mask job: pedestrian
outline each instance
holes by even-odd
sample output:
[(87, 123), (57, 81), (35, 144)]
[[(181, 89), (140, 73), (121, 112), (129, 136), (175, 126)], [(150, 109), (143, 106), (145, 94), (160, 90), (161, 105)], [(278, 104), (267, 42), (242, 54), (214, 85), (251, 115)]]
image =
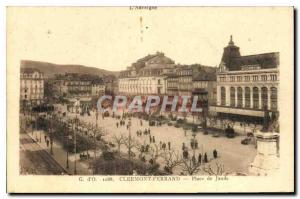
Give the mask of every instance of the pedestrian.
[(196, 165), (196, 159), (194, 155), (193, 154), (192, 159), (193, 165)]
[(153, 159), (150, 159), (149, 162), (152, 166), (154, 162)]
[(168, 142), (168, 147), (169, 151), (171, 147), (171, 143), (169, 142)]
[(198, 148), (198, 142), (199, 141), (195, 140), (194, 146), (197, 150)]
[(143, 123), (141, 119), (140, 121), (140, 125), (143, 126)]
[(164, 142), (162, 145), (163, 150), (165, 150), (166, 146), (166, 144)]
[(118, 121), (116, 124), (116, 125), (118, 129), (119, 124)]
[(152, 143), (152, 138), (149, 134), (150, 143)]
[(194, 141), (192, 139), (190, 143), (192, 149), (194, 149)]
[(208, 163), (208, 160), (206, 152), (204, 155), (204, 163)]
[(185, 143), (182, 143), (182, 150), (185, 150)]
[(154, 135), (152, 139), (153, 143), (155, 143), (155, 139)]
[(217, 156), (217, 150), (215, 148), (213, 151), (213, 156), (216, 160)]
[(183, 153), (184, 160), (185, 159), (187, 159), (189, 155), (188, 152), (188, 150), (184, 150)]
[(47, 141), (47, 137), (48, 136), (44, 135), (45, 143)]
[(198, 164), (201, 164), (202, 159), (202, 155), (203, 154), (199, 153), (198, 158)]
[(47, 138), (46, 144), (47, 142), (47, 147), (49, 147), (49, 140)]

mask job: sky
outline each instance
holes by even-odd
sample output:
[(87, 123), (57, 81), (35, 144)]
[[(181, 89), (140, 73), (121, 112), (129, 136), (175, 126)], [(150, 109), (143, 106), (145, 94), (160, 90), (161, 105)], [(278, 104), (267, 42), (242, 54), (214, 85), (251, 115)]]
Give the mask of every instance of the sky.
[(217, 7), (213, 8), (207, 7), (159, 7), (153, 10), (131, 10), (127, 7), (34, 7), (8, 7), (7, 12), (7, 56), (14, 60), (14, 64), (18, 65), (19, 61), (23, 59), (49, 62), (59, 64), (78, 64), (100, 68), (113, 71), (123, 70), (138, 59), (147, 55), (159, 51), (163, 52), (177, 63), (184, 64), (198, 63), (203, 65), (216, 66), (220, 63), (223, 49), (229, 42), (230, 35), (233, 35), (233, 40), (240, 49), (242, 55), (256, 54), (270, 52), (282, 52), (291, 45), (292, 23), (292, 8), (274, 8), (269, 7), (259, 8), (227, 8)]

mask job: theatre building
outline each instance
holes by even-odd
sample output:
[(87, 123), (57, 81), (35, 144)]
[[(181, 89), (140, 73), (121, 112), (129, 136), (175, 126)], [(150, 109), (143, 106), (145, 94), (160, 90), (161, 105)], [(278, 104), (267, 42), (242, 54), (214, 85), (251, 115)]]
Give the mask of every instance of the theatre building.
[(138, 60), (125, 70), (120, 72), (119, 83), (119, 87), (118, 89), (120, 94), (129, 95), (127, 96), (134, 95), (149, 95), (153, 94), (158, 95), (162, 95), (166, 94), (167, 90), (166, 85), (167, 74), (174, 70), (175, 66), (174, 61), (164, 55), (164, 53), (158, 52), (156, 54), (148, 55), (145, 57)]
[(210, 106), (210, 111), (216, 113), (220, 116), (231, 117), (238, 119), (247, 118), (255, 121), (262, 122), (266, 110), (270, 114), (278, 115), (278, 97), (279, 75), (279, 53), (275, 52), (260, 54), (241, 56), (239, 49), (234, 43), (231, 36), (228, 46), (224, 48), (222, 59), (217, 72), (217, 106)]

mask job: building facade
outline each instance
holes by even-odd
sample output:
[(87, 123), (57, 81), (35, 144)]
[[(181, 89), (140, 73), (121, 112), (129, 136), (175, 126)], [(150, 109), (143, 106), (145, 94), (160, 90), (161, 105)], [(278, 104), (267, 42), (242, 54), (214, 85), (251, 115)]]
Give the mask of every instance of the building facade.
[(214, 105), (216, 104), (217, 96), (217, 89), (216, 74), (216, 70), (212, 69), (208, 72), (209, 71), (203, 71), (196, 73), (193, 74), (193, 78), (192, 80), (193, 84), (192, 91), (192, 96), (197, 95), (199, 100), (206, 103), (204, 104), (207, 106)]
[(176, 73), (172, 73), (174, 74), (168, 74), (167, 77), (167, 95), (171, 96), (175, 96), (178, 95), (179, 91), (178, 84), (178, 77)]
[(217, 74), (217, 105), (210, 107), (210, 111), (214, 111), (222, 115), (248, 116), (252, 117), (263, 118), (266, 111), (278, 113), (278, 97), (279, 75), (279, 53), (275, 52), (245, 56), (240, 56), (239, 47), (235, 46), (231, 36), (230, 42), (226, 48), (225, 46), (223, 55)]
[(105, 85), (101, 78), (97, 76), (93, 75), (85, 74), (70, 73), (66, 73), (62, 75), (57, 75), (53, 81), (53, 89), (56, 94), (56, 95), (65, 97), (66, 98), (74, 98), (89, 97), (96, 96), (102, 93), (104, 93), (105, 89)]
[(192, 79), (193, 73), (193, 72), (195, 69), (195, 68), (189, 65), (185, 66), (182, 66), (178, 67), (177, 71), (178, 83), (178, 94), (181, 96), (191, 96), (193, 85)]
[(20, 75), (20, 101), (21, 99), (22, 103), (39, 104), (43, 102), (44, 98), (44, 74), (38, 70), (37, 69), (29, 68), (21, 68)]
[(92, 84), (91, 95), (96, 97), (99, 96), (104, 95), (105, 93), (105, 89), (106, 87), (102, 79), (95, 79), (97, 80), (92, 80), (91, 84), (91, 86)]
[(175, 66), (174, 61), (167, 57), (161, 52), (157, 52), (156, 54), (150, 55), (138, 60), (129, 67), (127, 67), (127, 70), (121, 72), (119, 80), (119, 93), (127, 95), (133, 95), (140, 94), (147, 95), (154, 94), (159, 95), (166, 94), (167, 90), (167, 75), (174, 70)]

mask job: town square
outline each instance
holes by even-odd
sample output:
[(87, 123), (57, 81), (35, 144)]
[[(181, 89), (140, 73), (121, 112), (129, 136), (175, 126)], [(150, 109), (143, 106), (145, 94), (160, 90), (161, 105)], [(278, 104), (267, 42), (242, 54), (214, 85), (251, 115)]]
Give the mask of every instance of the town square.
[[(257, 132), (267, 132), (272, 134), (273, 157), (279, 157), (279, 131), (277, 99), (279, 53), (270, 53), (247, 56), (242, 56), (231, 35), (229, 41), (224, 50), (220, 66), (216, 68), (199, 64), (191, 65), (183, 65), (177, 64), (160, 51), (138, 60), (117, 75), (105, 75), (101, 77), (96, 75), (75, 73), (56, 74), (49, 78), (37, 68), (30, 68), (36, 63), (29, 61), (21, 61), (20, 129), (21, 157), (25, 160), (20, 162), (20, 173), (25, 174), (102, 175), (243, 175), (267, 175), (270, 171), (266, 168), (257, 167), (256, 157), (259, 146)], [(43, 153), (35, 153), (39, 148)], [(272, 171), (277, 168), (275, 163)]]

